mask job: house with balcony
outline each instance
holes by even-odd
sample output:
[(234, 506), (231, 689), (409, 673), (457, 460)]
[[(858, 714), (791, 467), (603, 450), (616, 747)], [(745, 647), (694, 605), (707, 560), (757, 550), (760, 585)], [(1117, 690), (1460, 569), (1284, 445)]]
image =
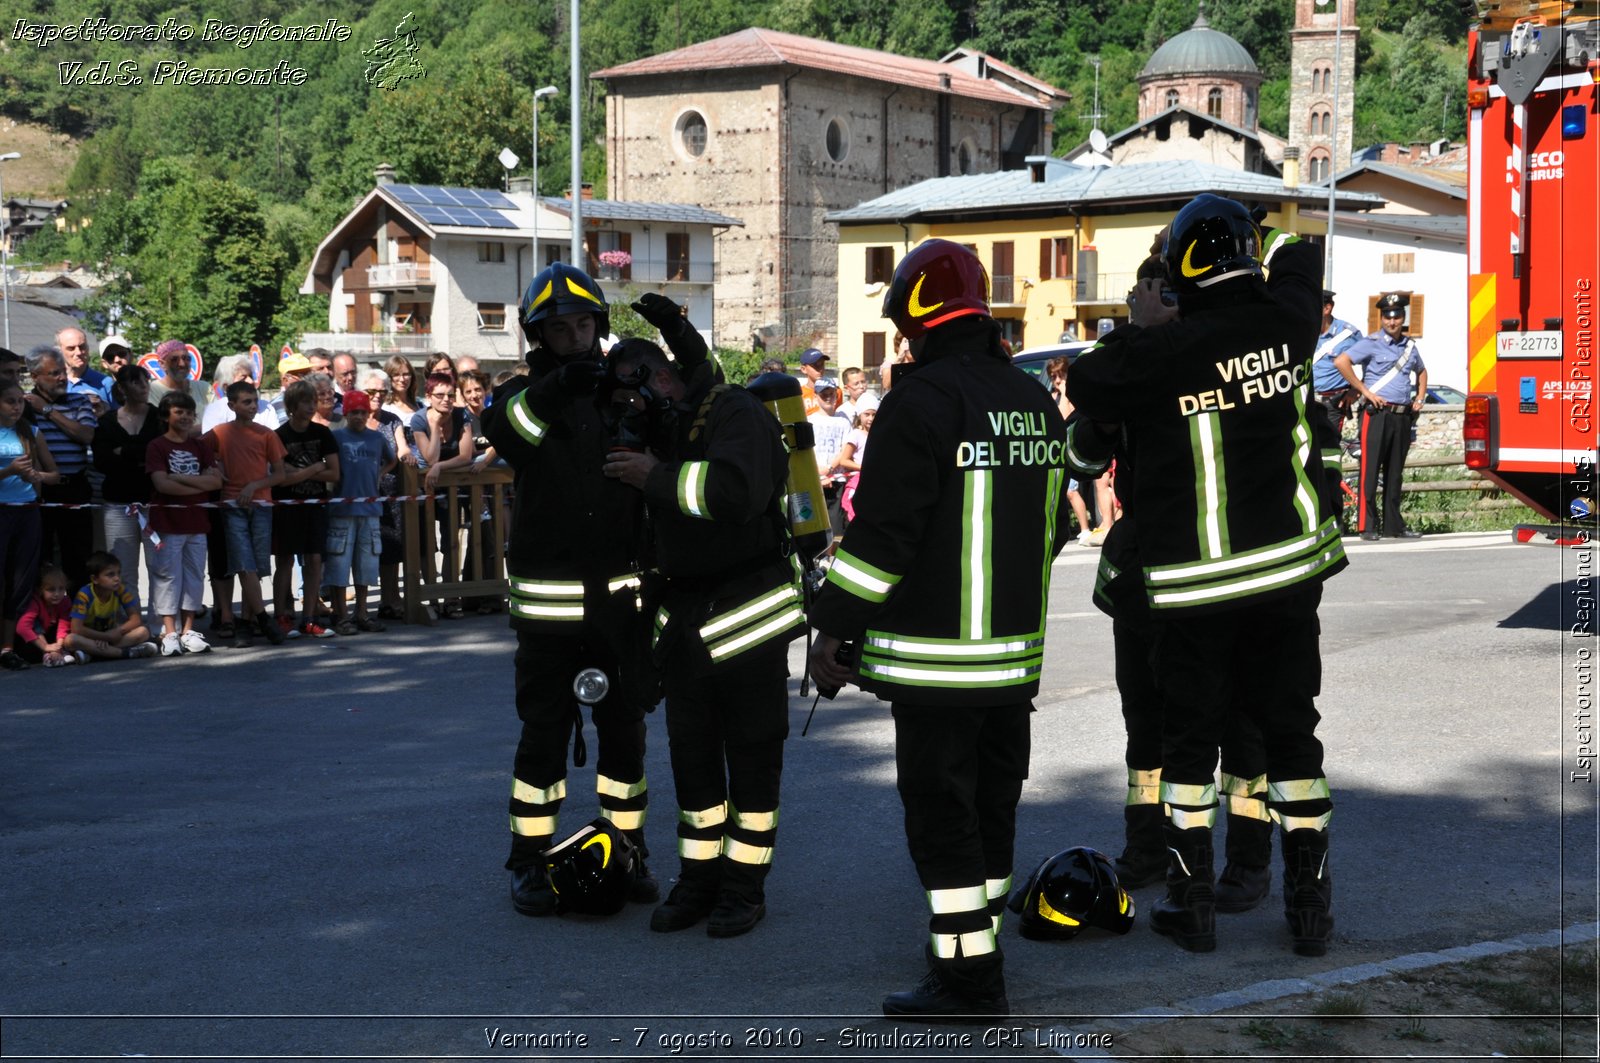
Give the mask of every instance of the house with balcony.
[[(1188, 160), (1085, 167), (1054, 157), (1034, 156), (1024, 170), (931, 179), (826, 216), (838, 229), (839, 367), (860, 366), (871, 371), (882, 362), (892, 340), (893, 325), (881, 316), (881, 300), (899, 259), (922, 240), (939, 237), (971, 247), (990, 272), (992, 312), (1013, 347), (1038, 346), (1066, 339), (1087, 339), (1127, 319), (1126, 296), (1156, 234), (1186, 202), (1202, 192), (1219, 193), (1267, 211), (1267, 226), (1285, 226), (1317, 240), (1326, 226), (1301, 212), (1328, 204), (1326, 188), (1298, 185), (1296, 166), (1290, 165), (1282, 178)], [(1335, 201), (1341, 213), (1375, 210), (1384, 200), (1368, 193), (1340, 190)]]
[[(516, 320), (519, 299), (534, 274), (552, 262), (569, 260), (572, 240), (571, 199), (533, 196), (530, 181), (514, 179), (508, 191), (397, 184), (391, 167), (379, 166), (376, 185), (319, 244), (300, 292), (329, 295), (328, 331), (303, 334), (299, 344), (351, 352), (363, 360), (441, 350), (454, 356), (471, 355), (490, 368), (505, 368), (523, 358), (527, 345)], [(596, 278), (610, 301), (628, 301), (647, 291), (659, 292), (686, 306), (691, 320), (713, 341), (717, 337), (712, 296), (717, 268), (716, 235), (743, 222), (696, 206), (667, 203), (633, 203), (580, 199), (584, 268)]]

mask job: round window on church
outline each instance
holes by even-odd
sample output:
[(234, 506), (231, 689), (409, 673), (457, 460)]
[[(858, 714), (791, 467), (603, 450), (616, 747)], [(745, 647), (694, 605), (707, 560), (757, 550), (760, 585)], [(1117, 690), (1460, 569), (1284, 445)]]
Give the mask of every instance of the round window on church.
[(674, 129), (676, 145), (682, 153), (691, 158), (698, 158), (704, 154), (708, 141), (708, 129), (705, 117), (700, 112), (691, 109), (683, 112), (676, 121)]
[(971, 138), (965, 138), (960, 143), (957, 149), (956, 166), (958, 175), (970, 175), (976, 171), (977, 161), (977, 149)]
[(834, 117), (828, 122), (825, 133), (825, 145), (828, 157), (835, 163), (842, 163), (847, 158), (850, 142), (848, 127), (842, 118)]

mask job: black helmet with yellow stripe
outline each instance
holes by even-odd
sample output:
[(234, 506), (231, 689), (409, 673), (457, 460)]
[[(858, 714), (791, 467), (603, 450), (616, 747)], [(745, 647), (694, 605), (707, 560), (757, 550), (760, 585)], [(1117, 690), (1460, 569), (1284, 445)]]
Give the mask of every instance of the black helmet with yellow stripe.
[(1013, 896), (1009, 907), (1020, 914), (1020, 932), (1025, 937), (1036, 940), (1072, 940), (1086, 927), (1093, 927), (1117, 934), (1126, 934), (1133, 926), (1135, 907), (1132, 899), (1121, 887), (1111, 863), (1102, 853), (1087, 847), (1073, 847), (1048, 858), (1036, 869), (1025, 887)]
[(1262, 276), (1261, 256), (1262, 244), (1260, 232), (1249, 211), (1241, 203), (1206, 192), (1198, 196), (1178, 212), (1170, 226), (1163, 254), (1169, 285), (1178, 292), (1193, 292), (1235, 279)]
[(539, 322), (549, 318), (567, 314), (589, 312), (596, 316), (596, 337), (605, 337), (610, 333), (609, 305), (599, 285), (583, 271), (565, 263), (556, 262), (537, 274), (524, 293), (519, 307), (519, 320), (531, 346), (538, 346), (541, 341)]
[(547, 880), (556, 897), (558, 914), (610, 915), (620, 911), (637, 876), (641, 859), (635, 846), (626, 834), (607, 819), (597, 818), (544, 853)]

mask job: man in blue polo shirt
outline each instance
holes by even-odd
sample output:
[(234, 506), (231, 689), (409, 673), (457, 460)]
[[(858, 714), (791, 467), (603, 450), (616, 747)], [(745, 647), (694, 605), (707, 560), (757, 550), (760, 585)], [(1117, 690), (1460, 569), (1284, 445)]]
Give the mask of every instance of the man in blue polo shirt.
[[(27, 398), (26, 416), (45, 439), (61, 475), (58, 484), (40, 486), (41, 503), (85, 504), (91, 501), (88, 449), (97, 421), (89, 393), (68, 391), (66, 362), (62, 353), (53, 347), (33, 347), (26, 360), (34, 388)], [(92, 512), (86, 508), (56, 508), (46, 505), (41, 512), (41, 558), (48, 559), (59, 549), (59, 561), (72, 587), (88, 583), (86, 560), (93, 547)]]
[[(1358, 525), (1361, 539), (1374, 542), (1383, 535), (1403, 539), (1421, 538), (1421, 534), (1406, 527), (1400, 511), (1404, 467), (1410, 444), (1412, 419), (1421, 409), (1426, 397), (1427, 371), (1415, 342), (1406, 335), (1406, 312), (1410, 299), (1404, 292), (1385, 293), (1378, 301), (1382, 327), (1333, 357), (1340, 374), (1362, 396), (1360, 473), (1362, 504)], [(1384, 504), (1381, 520), (1377, 506), (1377, 488), (1380, 475), (1384, 484)], [(1355, 365), (1363, 367), (1360, 379), (1354, 371)]]
[(66, 327), (56, 333), (56, 346), (62, 353), (66, 369), (68, 392), (89, 394), (94, 401), (94, 412), (98, 416), (115, 406), (112, 394), (112, 378), (90, 367), (88, 338), (84, 331), (75, 327)]

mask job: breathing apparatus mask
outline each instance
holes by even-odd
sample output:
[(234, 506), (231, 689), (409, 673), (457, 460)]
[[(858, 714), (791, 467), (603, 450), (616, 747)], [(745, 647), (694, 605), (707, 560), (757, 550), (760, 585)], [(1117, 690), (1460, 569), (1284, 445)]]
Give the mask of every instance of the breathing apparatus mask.
[[(641, 452), (648, 450), (664, 453), (670, 450), (678, 424), (678, 410), (670, 395), (660, 392), (655, 385), (656, 370), (650, 360), (637, 358), (637, 348), (644, 347), (664, 358), (659, 348), (645, 340), (629, 339), (613, 348), (608, 359), (610, 371), (600, 387), (597, 398), (602, 420), (606, 428), (608, 449)], [(629, 366), (625, 372), (619, 372), (618, 366)]]

